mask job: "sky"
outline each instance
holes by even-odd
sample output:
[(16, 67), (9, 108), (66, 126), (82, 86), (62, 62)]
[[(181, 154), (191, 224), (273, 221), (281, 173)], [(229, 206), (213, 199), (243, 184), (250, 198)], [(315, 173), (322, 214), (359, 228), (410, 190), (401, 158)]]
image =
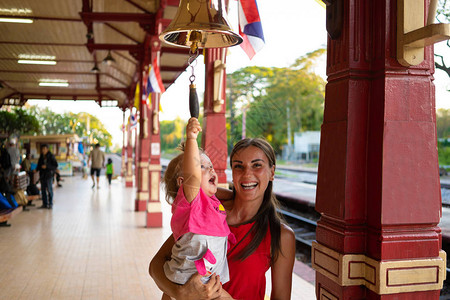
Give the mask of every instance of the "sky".
[[(229, 48), (227, 59), (227, 73), (231, 73), (243, 67), (249, 66), (286, 67), (292, 64), (298, 58), (317, 49), (326, 47), (327, 37), (325, 25), (325, 9), (315, 0), (257, 0), (265, 39), (265, 46), (250, 60), (239, 46)], [(32, 105), (48, 106), (54, 111), (58, 113), (70, 111), (75, 113), (85, 111), (99, 118), (113, 137), (113, 144), (122, 145), (122, 134), (121, 130), (122, 118), (122, 113), (120, 109), (107, 107), (101, 108), (93, 101), (80, 101), (76, 102), (60, 101), (31, 100), (27, 102)], [(187, 72), (182, 73), (172, 86), (161, 96), (162, 111), (160, 115), (160, 120), (173, 120), (178, 116), (185, 120), (189, 118), (188, 98), (189, 90), (189, 76), (191, 71), (189, 67)], [(436, 96), (436, 107), (450, 109), (450, 93), (446, 91), (450, 88), (450, 78), (442, 71), (437, 69), (435, 74)], [(204, 88), (204, 65), (202, 57), (199, 57), (195, 70), (197, 90), (201, 99)], [(237, 13), (237, 1), (231, 0), (228, 18), (233, 31), (238, 32)], [(435, 46), (435, 53), (449, 53), (449, 49), (443, 41)], [(325, 78), (325, 60), (317, 66), (316, 73)]]

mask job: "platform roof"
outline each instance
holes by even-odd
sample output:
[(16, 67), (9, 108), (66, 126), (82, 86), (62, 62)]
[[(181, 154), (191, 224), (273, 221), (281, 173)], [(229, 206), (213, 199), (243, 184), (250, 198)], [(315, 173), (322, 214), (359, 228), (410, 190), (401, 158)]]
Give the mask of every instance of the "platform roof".
[[(129, 106), (128, 101), (133, 99), (138, 75), (138, 67), (150, 46), (151, 36), (156, 37), (159, 32), (168, 25), (175, 14), (179, 0), (20, 0), (1, 0), (0, 5), (0, 18), (12, 18), (16, 21), (21, 18), (32, 19), (32, 23), (0, 23), (0, 104), (22, 105), (29, 99), (93, 100), (105, 104), (107, 100), (118, 100), (118, 106), (125, 108)], [(187, 67), (188, 50), (161, 45), (161, 75), (167, 89)], [(53, 58), (55, 65), (19, 64), (18, 59), (40, 59), (49, 60)], [(69, 87), (51, 87), (38, 85), (43, 80), (68, 81)], [(115, 62), (110, 65), (101, 63), (110, 50)], [(99, 69), (97, 73), (91, 71), (96, 63)]]

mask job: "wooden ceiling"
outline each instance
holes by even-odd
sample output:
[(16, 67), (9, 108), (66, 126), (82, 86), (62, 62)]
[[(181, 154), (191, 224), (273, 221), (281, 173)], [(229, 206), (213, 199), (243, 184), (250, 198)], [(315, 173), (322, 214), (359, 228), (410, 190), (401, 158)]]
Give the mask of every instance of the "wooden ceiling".
[[(95, 100), (101, 105), (114, 103), (123, 109), (130, 107), (141, 68), (150, 56), (151, 45), (159, 41), (156, 37), (169, 24), (177, 9), (179, 0), (4, 0), (0, 0), (0, 18), (11, 18), (15, 20), (22, 18), (32, 19), (32, 23), (25, 24), (19, 23), (0, 22), (0, 105), (22, 105), (29, 99)], [(188, 50), (161, 45), (160, 68), (164, 85), (167, 89), (187, 67)], [(19, 64), (18, 60), (24, 56), (30, 58), (53, 57), (57, 65)], [(68, 82), (68, 87), (47, 87), (38, 85), (41, 80), (60, 80)], [(115, 61), (109, 65), (102, 62), (110, 52)], [(95, 65), (99, 67), (99, 72), (92, 71)]]

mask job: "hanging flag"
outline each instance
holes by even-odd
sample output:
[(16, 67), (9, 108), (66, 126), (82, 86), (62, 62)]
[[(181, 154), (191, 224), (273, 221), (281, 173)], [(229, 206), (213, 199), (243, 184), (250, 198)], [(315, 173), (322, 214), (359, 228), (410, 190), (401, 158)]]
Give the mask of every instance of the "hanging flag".
[(160, 70), (159, 68), (156, 57), (153, 61), (152, 65), (150, 67), (147, 83), (148, 94), (150, 95), (151, 92), (160, 93), (162, 93), (161, 94), (165, 92), (165, 90), (160, 74)]
[(129, 126), (130, 130), (131, 130), (135, 129), (137, 126), (137, 118), (136, 114), (133, 114), (133, 112), (130, 116), (129, 120), (130, 128)]
[(263, 47), (265, 42), (256, 0), (238, 0), (238, 8), (239, 30), (239, 34), (243, 37), (243, 42), (240, 44), (242, 48), (246, 53), (250, 59)]
[(140, 86), (139, 88), (140, 84), (139, 81), (136, 85), (135, 91), (134, 106), (138, 110), (139, 110), (139, 106), (140, 98), (139, 100)]
[(142, 79), (142, 89), (141, 102), (142, 104), (146, 104), (148, 106), (147, 98), (146, 85), (148, 74), (148, 72), (144, 71), (143, 70)]

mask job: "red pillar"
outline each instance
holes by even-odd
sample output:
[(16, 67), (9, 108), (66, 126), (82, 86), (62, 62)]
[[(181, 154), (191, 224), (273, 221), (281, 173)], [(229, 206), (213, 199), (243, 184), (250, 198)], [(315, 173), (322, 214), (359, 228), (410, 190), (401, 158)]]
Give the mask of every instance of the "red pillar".
[(145, 211), (147, 201), (149, 196), (148, 187), (148, 174), (149, 152), (149, 144), (150, 142), (148, 134), (148, 107), (143, 100), (144, 88), (146, 84), (143, 79), (143, 72), (149, 72), (145, 69), (148, 64), (148, 55), (145, 55), (143, 60), (139, 62), (140, 66), (138, 84), (140, 85), (138, 98), (140, 99), (139, 108), (140, 115), (139, 122), (139, 136), (136, 135), (136, 164), (135, 164), (137, 192), (135, 202), (135, 211)]
[[(146, 227), (162, 227), (162, 212), (160, 198), (160, 191), (161, 169), (160, 159), (161, 155), (159, 120), (159, 113), (160, 93), (151, 93), (151, 108), (149, 112), (149, 126), (150, 148), (150, 162), (148, 170), (149, 174), (149, 199), (147, 204)], [(157, 60), (159, 65), (161, 65), (159, 61), (160, 59), (160, 42), (157, 35), (151, 38), (151, 62), (155, 57)]]
[(149, 165), (150, 147), (149, 124), (148, 116), (150, 115), (150, 110), (146, 104), (141, 103), (140, 108), (140, 114), (141, 116), (139, 121), (140, 125), (139, 144), (139, 160), (137, 164), (137, 187), (138, 187), (136, 200), (135, 205), (135, 211), (145, 211), (146, 209), (147, 202), (149, 198)]
[[(128, 125), (127, 128), (127, 140), (128, 138), (127, 145), (127, 164), (126, 168), (125, 185), (127, 187), (133, 187), (133, 151), (132, 134), (133, 130)], [(130, 115), (132, 112), (132, 108), (130, 108)]]
[(213, 164), (219, 180), (219, 184), (227, 187), (227, 180), (225, 171), (227, 167), (227, 134), (226, 130), (225, 105), (226, 71), (225, 72), (226, 49), (212, 48), (214, 49), (206, 49), (205, 54), (205, 82), (204, 105), (204, 114), (202, 138), (202, 147), (210, 158)]
[[(134, 131), (134, 166), (135, 166), (134, 170), (134, 174), (135, 182), (136, 186), (138, 186), (138, 182), (139, 178), (138, 173), (139, 169), (140, 149), (140, 143), (138, 131), (138, 127), (136, 125), (133, 131)], [(139, 118), (139, 114), (136, 110), (136, 115), (137, 121)]]
[[(407, 68), (400, 65), (396, 59), (396, 43), (397, 1), (391, 0), (367, 1), (343, 0), (343, 20), (342, 33), (335, 39), (328, 39), (327, 66), (328, 83), (326, 89), (324, 120), (321, 132), (321, 142), (316, 201), (316, 210), (321, 213), (316, 234), (317, 242), (313, 247), (312, 264), (316, 271), (316, 294), (318, 299), (438, 299), (445, 271), (445, 259), (441, 251), (439, 222), (441, 206), (435, 123), (435, 93), (432, 81), (434, 70), (432, 46), (425, 48), (425, 61), (417, 66)], [(332, 18), (327, 25), (329, 32), (333, 30)]]
[(126, 174), (126, 127), (125, 110), (123, 110), (123, 122), (122, 127), (123, 143), (121, 155), (121, 177), (124, 178)]

